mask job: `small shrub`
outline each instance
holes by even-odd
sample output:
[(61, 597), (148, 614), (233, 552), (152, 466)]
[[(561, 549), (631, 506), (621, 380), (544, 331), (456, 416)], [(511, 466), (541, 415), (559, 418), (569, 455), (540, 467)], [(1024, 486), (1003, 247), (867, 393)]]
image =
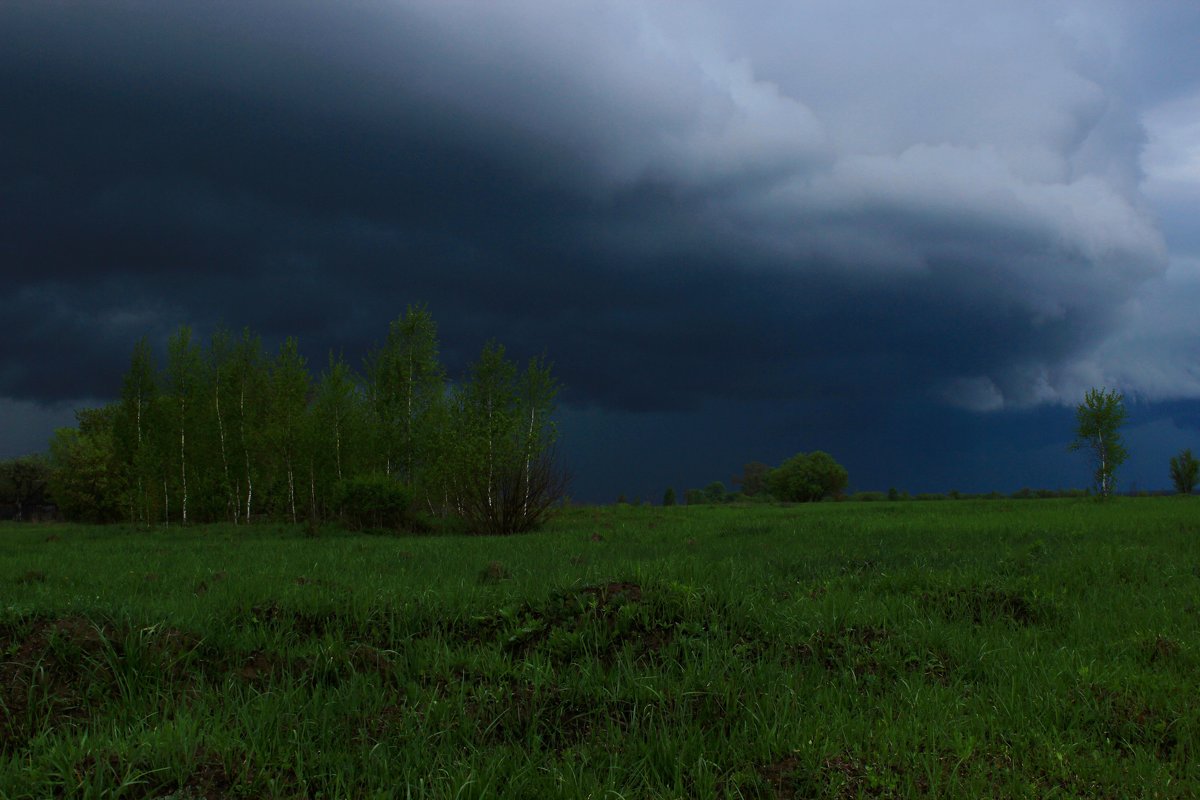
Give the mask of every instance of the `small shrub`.
[(723, 483), (719, 481), (714, 481), (706, 486), (702, 491), (705, 504), (717, 504), (725, 502), (727, 497), (726, 489)]
[(411, 530), (417, 525), (413, 510), (414, 500), (412, 490), (387, 475), (372, 474), (359, 477), (345, 479), (339, 482), (334, 491), (335, 505), (346, 527), (356, 530), (370, 529)]
[(1176, 493), (1185, 495), (1191, 494), (1195, 489), (1200, 473), (1200, 462), (1193, 455), (1190, 449), (1186, 449), (1170, 459), (1170, 474)]

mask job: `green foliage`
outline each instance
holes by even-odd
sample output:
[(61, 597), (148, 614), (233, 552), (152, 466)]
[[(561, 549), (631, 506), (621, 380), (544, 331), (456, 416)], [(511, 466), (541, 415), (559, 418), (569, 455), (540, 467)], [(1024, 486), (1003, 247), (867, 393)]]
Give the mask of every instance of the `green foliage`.
[(702, 490), (704, 502), (708, 504), (719, 504), (727, 501), (728, 495), (726, 488), (722, 482), (718, 481), (714, 481), (709, 484)]
[(15, 508), (15, 520), (20, 521), (25, 519), (28, 511), (31, 507), (46, 504), (50, 474), (50, 465), (43, 456), (35, 454), (0, 461), (0, 504), (11, 505)]
[(1083, 450), (1089, 455), (1094, 467), (1093, 482), (1102, 498), (1108, 498), (1115, 490), (1117, 470), (1128, 456), (1119, 431), (1127, 416), (1123, 395), (1114, 390), (1110, 391), (1094, 388), (1087, 391), (1083, 402), (1077, 406), (1075, 439), (1068, 448), (1072, 450)]
[(840, 496), (848, 484), (848, 472), (828, 454), (822, 451), (815, 451), (808, 454), (800, 453), (789, 459), (768, 474), (767, 483), (770, 492), (776, 499), (787, 502), (812, 502)]
[(342, 479), (336, 484), (333, 494), (333, 505), (344, 524), (354, 530), (372, 529), (413, 530), (417, 525), (414, 510), (414, 491), (393, 477), (377, 473)]
[(96, 409), (79, 410), (75, 414), (80, 427), (59, 429), (51, 440), (49, 490), (65, 519), (87, 522), (111, 522), (120, 518), (127, 486), (126, 476), (119, 463), (113, 439), (113, 424), (119, 409), (114, 405)]
[(1186, 449), (1170, 459), (1170, 474), (1176, 492), (1180, 494), (1191, 494), (1195, 489), (1200, 471), (1200, 461), (1195, 458), (1190, 449)]
[[(169, 338), (165, 366), (158, 371), (146, 339), (137, 343), (121, 391), (121, 402), (90, 433), (62, 431), (57, 440), (56, 486), (73, 518), (113, 520), (113, 503), (127, 521), (137, 525), (224, 520), (237, 524), (268, 518), (316, 522), (337, 513), (337, 482), (377, 472), (401, 481), (425, 514), (466, 516), (474, 533), (512, 533), (540, 526), (565, 495), (566, 476), (555, 460), (557, 432), (553, 418), (558, 387), (545, 360), (535, 357), (521, 370), (505, 358), (503, 346), (488, 344), (466, 379), (451, 387), (438, 360), (436, 329), (426, 309), (412, 306), (389, 327), (387, 342), (368, 357), (364, 379), (335, 357), (315, 385), (296, 339), (286, 339), (273, 359), (265, 354), (259, 339), (245, 330), (239, 340), (218, 329), (207, 351), (198, 346), (186, 325)], [(91, 501), (104, 504), (93, 512), (83, 509)]]
[(450, 470), (445, 491), (460, 515), (467, 519), (480, 534), (510, 534), (531, 530), (542, 524), (565, 495), (566, 477), (556, 460), (554, 448), (558, 433), (552, 419), (558, 387), (543, 359), (531, 359), (523, 372), (507, 360), (503, 346), (490, 341), (470, 369), (468, 379), (457, 387), (451, 401), (450, 425), (457, 435), (444, 460)]
[(742, 475), (738, 481), (741, 486), (741, 493), (747, 497), (753, 497), (768, 490), (767, 477), (770, 471), (770, 467), (762, 462), (754, 461), (744, 465)]
[(664, 493), (662, 504), (664, 507), (676, 505), (677, 500), (675, 491), (673, 487), (668, 487)]
[(308, 397), (311, 379), (304, 358), (299, 354), (298, 343), (294, 338), (288, 338), (283, 344), (271, 370), (270, 379), (270, 401), (265, 431), (270, 451), (275, 457), (272, 466), (277, 481), (281, 483), (280, 500), (286, 500), (285, 506), (277, 511), (279, 515), (286, 514), (294, 524), (298, 519), (297, 505), (302, 492), (297, 487), (298, 481), (302, 479), (305, 456), (303, 451), (309, 410)]
[(162, 425), (158, 382), (152, 354), (147, 339), (143, 338), (135, 345), (129, 370), (123, 380), (120, 403), (113, 430), (115, 454), (128, 483), (128, 494), (123, 504), (128, 510), (128, 517), (131, 522), (147, 525), (156, 518), (157, 492), (153, 490), (157, 482), (157, 435)]
[(439, 360), (436, 324), (424, 306), (409, 306), (403, 315), (391, 323), (385, 344), (370, 354), (367, 364), (367, 393), (373, 415), (376, 469), (388, 474), (396, 473), (411, 487), (420, 480), (424, 472), (437, 458), (437, 436), (429, 421), (439, 416), (445, 393), (445, 375)]

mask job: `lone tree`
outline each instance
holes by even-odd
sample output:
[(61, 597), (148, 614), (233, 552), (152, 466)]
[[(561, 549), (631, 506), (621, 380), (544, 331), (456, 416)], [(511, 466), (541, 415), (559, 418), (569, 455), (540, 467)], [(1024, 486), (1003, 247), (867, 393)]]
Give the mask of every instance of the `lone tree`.
[(838, 498), (848, 486), (848, 473), (832, 456), (822, 451), (815, 451), (809, 454), (799, 453), (768, 473), (766, 480), (768, 491), (778, 500), (789, 502), (815, 502), (829, 497)]
[(1115, 473), (1128, 455), (1121, 438), (1120, 429), (1127, 416), (1123, 395), (1116, 391), (1093, 388), (1086, 393), (1084, 400), (1076, 409), (1076, 437), (1069, 447), (1071, 451), (1084, 450), (1090, 455), (1095, 468), (1093, 477), (1101, 497), (1110, 497), (1115, 487)]
[(1193, 455), (1190, 449), (1185, 449), (1178, 455), (1170, 459), (1170, 475), (1178, 494), (1191, 494), (1195, 489), (1200, 471), (1200, 462)]

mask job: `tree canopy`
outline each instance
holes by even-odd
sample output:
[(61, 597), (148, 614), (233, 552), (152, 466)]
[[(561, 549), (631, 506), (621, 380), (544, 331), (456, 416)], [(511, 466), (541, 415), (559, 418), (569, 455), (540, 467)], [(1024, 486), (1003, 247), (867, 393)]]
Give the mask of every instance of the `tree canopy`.
[(52, 489), (67, 518), (91, 521), (125, 520), (142, 525), (221, 521), (349, 519), (351, 505), (369, 500), (374, 512), (354, 515), (353, 525), (410, 523), (418, 511), (430, 516), (462, 515), (473, 533), (511, 533), (536, 527), (565, 494), (566, 478), (555, 457), (557, 433), (553, 418), (558, 387), (545, 360), (536, 357), (522, 368), (510, 361), (501, 345), (489, 342), (461, 381), (450, 383), (438, 357), (436, 326), (424, 307), (411, 307), (390, 325), (385, 343), (369, 355), (360, 374), (332, 353), (322, 374), (313, 376), (295, 339), (287, 339), (272, 356), (249, 330), (237, 337), (219, 329), (205, 347), (185, 325), (168, 340), (165, 365), (157, 366), (147, 340), (137, 342), (116, 404), (77, 412), (78, 427), (59, 430), (51, 443)]
[(1120, 430), (1127, 416), (1123, 395), (1117, 391), (1093, 388), (1087, 391), (1083, 401), (1076, 407), (1076, 423), (1075, 438), (1069, 449), (1087, 452), (1092, 463), (1094, 483), (1101, 497), (1109, 497), (1115, 489), (1117, 470), (1127, 458), (1128, 454), (1124, 446)]

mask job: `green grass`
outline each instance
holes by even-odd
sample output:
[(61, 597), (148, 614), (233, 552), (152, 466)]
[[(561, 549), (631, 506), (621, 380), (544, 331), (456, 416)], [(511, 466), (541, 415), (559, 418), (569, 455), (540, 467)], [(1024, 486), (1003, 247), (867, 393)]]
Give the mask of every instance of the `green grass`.
[(312, 539), (299, 527), (211, 527), (146, 531), (117, 527), (0, 525), (0, 798), (418, 797), (422, 798), (1195, 797), (1200, 790), (1200, 504), (1191, 499), (1154, 499), (828, 504), (804, 506), (576, 509), (537, 534), (511, 538), (397, 537), (326, 532)]

